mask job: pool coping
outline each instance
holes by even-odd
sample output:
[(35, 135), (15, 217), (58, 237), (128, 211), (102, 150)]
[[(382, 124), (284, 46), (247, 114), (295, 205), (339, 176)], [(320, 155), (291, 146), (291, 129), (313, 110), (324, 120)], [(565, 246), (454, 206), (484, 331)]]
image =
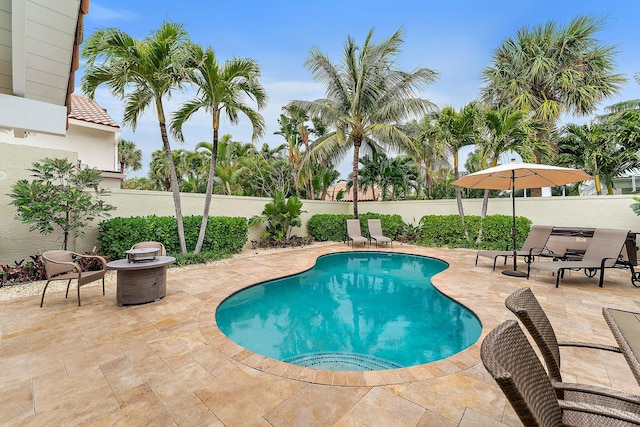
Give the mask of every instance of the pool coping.
[(354, 248), (336, 245), (326, 246), (325, 253), (319, 255), (341, 252), (366, 251), (377, 252), (389, 252), (432, 257), (447, 262), (449, 268), (431, 277), (432, 283), (441, 293), (463, 305), (477, 316), (483, 326), (480, 335), (475, 343), (463, 350), (447, 358), (425, 364), (396, 369), (369, 371), (341, 371), (321, 370), (283, 362), (254, 352), (243, 347), (229, 338), (218, 328), (215, 318), (216, 309), (229, 296), (241, 290), (275, 278), (301, 273), (313, 267), (316, 262), (298, 265), (285, 273), (275, 274), (273, 278), (265, 278), (250, 284), (241, 284), (228, 288), (209, 299), (198, 315), (198, 326), (204, 338), (216, 349), (230, 358), (245, 366), (269, 374), (292, 380), (321, 385), (356, 387), (390, 385), (407, 383), (435, 378), (456, 373), (471, 368), (479, 363), (480, 351), (480, 344), (490, 329), (480, 314), (480, 307), (473, 307), (473, 301), (456, 294), (447, 284), (452, 278), (453, 269), (450, 261), (443, 257), (420, 253), (424, 248), (408, 245), (391, 248)]

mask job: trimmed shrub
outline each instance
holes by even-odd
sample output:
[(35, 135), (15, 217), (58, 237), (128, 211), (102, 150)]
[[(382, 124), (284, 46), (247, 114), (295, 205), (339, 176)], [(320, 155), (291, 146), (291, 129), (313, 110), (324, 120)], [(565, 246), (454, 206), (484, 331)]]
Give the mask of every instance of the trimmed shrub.
[[(483, 218), (471, 215), (465, 216), (465, 226), (463, 227), (459, 215), (448, 215), (444, 216), (428, 215), (421, 218), (420, 223), (422, 238), (421, 244), (428, 246), (459, 248), (502, 250), (512, 247), (511, 229), (513, 220), (511, 216), (501, 215), (493, 215)], [(517, 232), (516, 237), (517, 247), (521, 246), (529, 232), (532, 222), (526, 217), (516, 217), (516, 226)], [(479, 230), (482, 229), (482, 235), (480, 239)]]
[(344, 241), (346, 233), (346, 219), (353, 219), (353, 215), (333, 214), (317, 214), (310, 217), (307, 223), (307, 233), (312, 236), (315, 241), (334, 241), (339, 242)]
[[(114, 259), (123, 258), (126, 250), (130, 249), (133, 244), (143, 241), (156, 241), (164, 243), (167, 253), (174, 254), (180, 253), (180, 249), (177, 228), (177, 223), (174, 217), (161, 217), (152, 215), (145, 217), (116, 217), (100, 223), (98, 239), (101, 243), (101, 252), (105, 255)], [(209, 217), (205, 238), (202, 251), (230, 254), (240, 251), (247, 241), (248, 237), (248, 229), (246, 217)], [(187, 248), (195, 247), (200, 227), (202, 216), (185, 216), (183, 219)]]

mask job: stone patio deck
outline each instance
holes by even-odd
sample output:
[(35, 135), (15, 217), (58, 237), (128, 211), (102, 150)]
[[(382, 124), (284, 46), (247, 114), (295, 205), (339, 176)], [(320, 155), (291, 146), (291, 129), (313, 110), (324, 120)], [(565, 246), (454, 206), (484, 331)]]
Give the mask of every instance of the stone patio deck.
[[(214, 312), (219, 302), (233, 292), (254, 283), (309, 269), (320, 254), (353, 250), (342, 243), (232, 260), (199, 268), (168, 270), (166, 297), (159, 302), (136, 306), (116, 307), (114, 279), (107, 281), (107, 296), (102, 295), (99, 286), (83, 287), (81, 308), (74, 297), (64, 300), (64, 293), (47, 293), (44, 308), (39, 307), (39, 296), (0, 303), (0, 425), (41, 425), (266, 426), (360, 425), (375, 426), (514, 426), (521, 425), (505, 398), (483, 367), (479, 357), (480, 341), (449, 359), (406, 369), (350, 373), (315, 370), (272, 360), (255, 354), (230, 341), (216, 328)], [(433, 256), (449, 262), (451, 267), (433, 278), (434, 285), (475, 312), (483, 323), (482, 337), (500, 322), (514, 317), (503, 305), (508, 294), (523, 286), (530, 286), (547, 312), (560, 339), (616, 344), (600, 312), (603, 306), (640, 311), (640, 290), (631, 287), (628, 270), (607, 270), (604, 289), (598, 288), (596, 278), (588, 279), (580, 272), (568, 273), (557, 290), (552, 276), (540, 272), (530, 280), (508, 277), (492, 270), (488, 261), (474, 268), (475, 251), (415, 247), (397, 244), (391, 251)], [(639, 387), (621, 355), (592, 350), (563, 349), (563, 374), (566, 380), (606, 386), (640, 395)]]

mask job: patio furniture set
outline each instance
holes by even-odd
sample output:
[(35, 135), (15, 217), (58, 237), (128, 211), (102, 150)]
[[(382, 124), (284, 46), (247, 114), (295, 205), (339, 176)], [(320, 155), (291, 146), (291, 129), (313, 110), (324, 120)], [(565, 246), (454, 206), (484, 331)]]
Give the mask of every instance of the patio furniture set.
[[(587, 277), (594, 277), (599, 270), (599, 286), (603, 288), (604, 280), (604, 272), (606, 268), (628, 268), (631, 273), (631, 284), (635, 287), (640, 286), (640, 272), (636, 272), (634, 267), (637, 263), (636, 233), (626, 230), (602, 228), (568, 228), (534, 225), (522, 246), (520, 250), (490, 251), (486, 250), (478, 251), (476, 257), (476, 266), (480, 257), (492, 258), (494, 271), (498, 258), (503, 257), (505, 264), (508, 257), (523, 257), (527, 265), (527, 272), (522, 276), (529, 278), (531, 269), (555, 273), (557, 288), (566, 270), (583, 270)], [(555, 262), (543, 261), (545, 258)], [(515, 262), (513, 269), (517, 269)]]
[(367, 223), (368, 227), (368, 237), (363, 236), (362, 233), (359, 219), (353, 219), (351, 220), (347, 220), (347, 229), (345, 239), (347, 243), (351, 242), (352, 246), (357, 243), (361, 243), (365, 245), (371, 246), (371, 241), (374, 240), (377, 248), (379, 243), (389, 244), (392, 248), (392, 239), (383, 235), (380, 219), (369, 219)]
[[(166, 295), (166, 274), (167, 266), (175, 262), (175, 258), (166, 256), (166, 252), (163, 244), (158, 242), (140, 242), (126, 252), (126, 258), (112, 261), (108, 263), (105, 258), (95, 255), (81, 254), (70, 251), (60, 250), (47, 251), (42, 254), (42, 259), (45, 269), (47, 280), (42, 293), (40, 307), (43, 306), (44, 298), (47, 288), (52, 281), (67, 280), (65, 299), (68, 297), (69, 288), (72, 280), (77, 280), (78, 305), (81, 306), (80, 288), (85, 285), (101, 279), (103, 295), (105, 295), (105, 288), (104, 279), (107, 269), (117, 270), (117, 282), (116, 301), (119, 306), (144, 303), (158, 301)], [(100, 266), (94, 271), (84, 271), (80, 264), (81, 260), (92, 260)]]

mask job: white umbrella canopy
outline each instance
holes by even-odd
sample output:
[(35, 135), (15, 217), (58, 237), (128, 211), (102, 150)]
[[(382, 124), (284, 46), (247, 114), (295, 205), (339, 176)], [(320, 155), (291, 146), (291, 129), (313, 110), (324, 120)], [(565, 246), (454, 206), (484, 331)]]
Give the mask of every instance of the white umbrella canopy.
[(461, 187), (479, 189), (512, 190), (512, 211), (513, 223), (511, 232), (513, 244), (513, 270), (504, 270), (503, 274), (518, 277), (524, 277), (528, 275), (517, 270), (516, 226), (515, 193), (515, 188), (534, 188), (560, 186), (581, 181), (592, 179), (592, 177), (583, 171), (576, 169), (545, 165), (525, 163), (517, 163), (513, 162), (501, 165), (470, 174), (453, 181), (453, 185)]
[(509, 190), (514, 188), (535, 188), (561, 186), (567, 184), (593, 179), (590, 175), (581, 170), (554, 166), (526, 163), (509, 163), (487, 169), (464, 176), (453, 182), (453, 185), (468, 188), (503, 190)]

